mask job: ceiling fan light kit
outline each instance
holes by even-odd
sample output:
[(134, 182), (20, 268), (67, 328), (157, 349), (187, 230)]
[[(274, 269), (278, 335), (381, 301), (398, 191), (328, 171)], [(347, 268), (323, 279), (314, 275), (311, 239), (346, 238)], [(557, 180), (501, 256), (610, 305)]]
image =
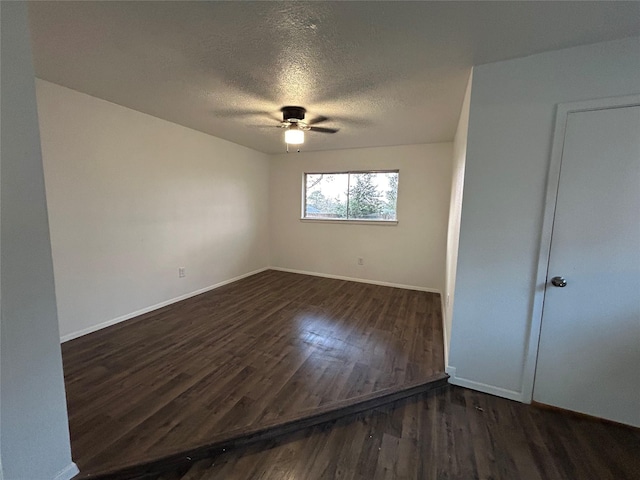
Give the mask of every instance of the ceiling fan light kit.
[(304, 130), (300, 129), (295, 123), (285, 130), (285, 142), (288, 144), (299, 145), (304, 143)]
[[(312, 131), (322, 133), (337, 133), (337, 129), (318, 127), (312, 126), (312, 124), (323, 122), (329, 119), (322, 116), (317, 118), (311, 122), (304, 122), (306, 112), (305, 108), (297, 106), (286, 106), (281, 109), (283, 115), (283, 119), (278, 127), (284, 129), (284, 140), (288, 150), (288, 145), (300, 145), (305, 142), (305, 131)], [(297, 151), (300, 151), (298, 147)]]

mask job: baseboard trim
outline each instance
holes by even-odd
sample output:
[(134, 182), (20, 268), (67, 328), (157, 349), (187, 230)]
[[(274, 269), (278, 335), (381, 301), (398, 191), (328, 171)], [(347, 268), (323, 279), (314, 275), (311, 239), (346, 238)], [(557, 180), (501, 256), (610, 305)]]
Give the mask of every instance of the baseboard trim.
[[(355, 282), (413, 290), (422, 291), (439, 294), (441, 299), (441, 303), (443, 322), (445, 313), (442, 302), (443, 295), (439, 289), (410, 285), (351, 277), (315, 272), (284, 268), (280, 267), (271, 266), (258, 269), (195, 291), (182, 295), (113, 319), (108, 320), (75, 332), (61, 336), (61, 343), (69, 341), (94, 332), (172, 304), (215, 289), (228, 284), (259, 273), (268, 270), (273, 270), (286, 272)], [(448, 352), (445, 350), (445, 365), (447, 364)]]
[(456, 376), (456, 367), (446, 365), (445, 372), (450, 376), (449, 383), (451, 384), (478, 391), (500, 397), (505, 398), (523, 403), (523, 393), (474, 381), (462, 378)]
[(548, 404), (538, 402), (534, 400), (530, 403), (534, 407), (541, 409), (561, 413), (559, 414), (570, 416), (584, 420), (622, 427), (634, 430), (640, 432), (640, 425), (629, 424), (589, 414), (571, 410)]
[(172, 304), (207, 292), (242, 279), (262, 272), (271, 268), (269, 267), (264, 267), (206, 287), (171, 299), (113, 319), (105, 321), (87, 328), (62, 336), (60, 340), (63, 343), (85, 335), (133, 318)]
[(439, 289), (402, 284), (366, 279), (330, 274), (292, 269), (272, 266), (268, 269), (279, 271), (328, 278), (377, 285), (412, 290), (423, 291), (431, 293), (438, 293), (442, 299), (442, 293)]
[(74, 462), (72, 462), (61, 470), (54, 476), (53, 480), (69, 480), (79, 473), (79, 470), (77, 466)]

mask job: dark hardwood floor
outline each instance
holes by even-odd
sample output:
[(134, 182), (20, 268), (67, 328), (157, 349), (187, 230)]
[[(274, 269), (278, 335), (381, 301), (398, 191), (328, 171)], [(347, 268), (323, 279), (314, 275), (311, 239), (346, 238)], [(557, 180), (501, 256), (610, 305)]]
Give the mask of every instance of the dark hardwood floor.
[(63, 344), (63, 355), (73, 457), (84, 477), (111, 471), (223, 441), (225, 434), (232, 437), (264, 427), (331, 410), (331, 406), (396, 391), (404, 386), (413, 386), (444, 379), (444, 370), (440, 299), (436, 294), (273, 271), (267, 271)]
[(450, 386), (442, 389), (408, 398), (381, 408), (266, 442), (230, 451), (154, 477), (158, 480), (318, 480), (322, 479), (361, 480), (454, 480), (632, 480), (640, 478), (640, 430), (578, 417), (565, 413), (541, 409), (470, 390)]

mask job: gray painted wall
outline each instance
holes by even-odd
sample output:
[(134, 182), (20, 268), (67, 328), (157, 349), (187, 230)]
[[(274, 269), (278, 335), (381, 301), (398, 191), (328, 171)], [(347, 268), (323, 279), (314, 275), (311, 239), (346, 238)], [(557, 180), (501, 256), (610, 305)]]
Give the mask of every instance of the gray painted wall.
[(473, 76), (455, 300), (449, 361), (449, 372), (454, 383), (514, 399), (528, 401), (531, 395), (536, 344), (529, 346), (536, 289), (536, 273), (540, 243), (546, 184), (557, 103), (640, 93), (640, 37), (567, 49), (475, 67)]
[(71, 461), (67, 415), (58, 329), (54, 284), (36, 106), (35, 89), (25, 2), (0, 2), (1, 42), (1, 63), (0, 210), (0, 296), (1, 300), (0, 359), (0, 452), (4, 480), (68, 479), (78, 471)]

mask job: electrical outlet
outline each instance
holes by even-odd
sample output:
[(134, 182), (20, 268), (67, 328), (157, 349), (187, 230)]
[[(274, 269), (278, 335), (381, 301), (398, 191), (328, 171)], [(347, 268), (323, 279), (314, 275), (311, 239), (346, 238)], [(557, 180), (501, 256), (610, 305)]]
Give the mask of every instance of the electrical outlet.
[(357, 264), (361, 266), (364, 265), (364, 261), (363, 257), (358, 257), (357, 260)]
[(186, 276), (186, 272), (185, 267), (179, 267), (178, 270), (178, 274), (179, 278), (182, 278)]

